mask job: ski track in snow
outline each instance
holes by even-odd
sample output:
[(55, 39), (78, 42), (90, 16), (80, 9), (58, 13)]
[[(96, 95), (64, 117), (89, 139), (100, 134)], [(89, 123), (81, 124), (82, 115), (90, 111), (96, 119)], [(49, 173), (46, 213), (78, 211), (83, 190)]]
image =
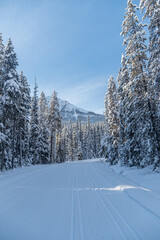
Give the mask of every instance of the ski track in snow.
[(77, 191), (75, 192), (77, 192), (77, 196), (78, 210), (79, 221), (80, 231), (81, 240), (85, 239), (84, 234), (84, 228), (83, 224), (84, 224), (82, 217), (82, 210), (80, 198), (78, 188), (78, 184), (77, 180), (78, 182), (77, 177), (77, 169), (76, 171), (76, 187)]
[(74, 229), (74, 192), (73, 188), (74, 190), (75, 176), (76, 176), (74, 172), (72, 184), (72, 190), (70, 191), (72, 191), (71, 206), (71, 215), (70, 230), (70, 235), (69, 239), (72, 240), (74, 240), (74, 234), (73, 236), (74, 231), (73, 233)]
[[(127, 222), (120, 214), (117, 208), (118, 207), (115, 207), (111, 201), (110, 201), (106, 196), (104, 201), (104, 196), (102, 197), (101, 193), (104, 190), (97, 192), (96, 190), (95, 192), (97, 196), (102, 203), (105, 208), (110, 215), (116, 225), (119, 230), (120, 234), (122, 235), (122, 239), (124, 239), (128, 240), (128, 236), (126, 235), (124, 229), (123, 231), (123, 227), (118, 224), (122, 222), (128, 230), (129, 231), (130, 231), (133, 238), (131, 239), (139, 240), (141, 240), (140, 239), (129, 224)], [(97, 184), (96, 184), (94, 179), (90, 175), (91, 182), (92, 182), (94, 187), (98, 188)], [(107, 205), (106, 203), (107, 201)]]
[(159, 240), (160, 232), (160, 219), (159, 200), (160, 194), (156, 193), (155, 197), (153, 190), (134, 183), (126, 177), (114, 172), (106, 166), (97, 161), (83, 161), (58, 164), (54, 164), (46, 166), (37, 166), (20, 169), (5, 173), (0, 174), (0, 240), (57, 240), (152, 240), (150, 239)]
[(146, 211), (154, 217), (160, 221), (160, 216), (159, 216), (154, 212), (149, 209), (145, 206), (144, 207), (144, 203), (143, 205), (140, 201), (137, 200), (133, 197), (126, 191), (125, 193), (128, 197), (129, 198), (144, 209)]

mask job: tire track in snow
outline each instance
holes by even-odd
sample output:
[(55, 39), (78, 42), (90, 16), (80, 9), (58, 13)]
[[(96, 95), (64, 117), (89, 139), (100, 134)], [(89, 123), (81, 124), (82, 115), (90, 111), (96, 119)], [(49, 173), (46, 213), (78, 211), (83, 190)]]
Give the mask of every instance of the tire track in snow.
[[(117, 209), (109, 199), (105, 198), (106, 199), (104, 201), (104, 199), (100, 193), (99, 193), (95, 190), (97, 196), (109, 214), (117, 227), (123, 238), (124, 239), (128, 240), (128, 235), (127, 237), (125, 233), (122, 229), (118, 223), (117, 218), (113, 213), (117, 213), (116, 214), (120, 220), (126, 227), (133, 237), (134, 240), (137, 239), (135, 240), (140, 240), (139, 236), (137, 236), (137, 234), (135, 232), (127, 222), (121, 215)], [(98, 188), (97, 184), (96, 184), (94, 179), (93, 179), (90, 174), (90, 179), (93, 185), (97, 188)], [(105, 201), (106, 200), (108, 203), (107, 205)], [(110, 206), (110, 208), (107, 206), (108, 205)], [(111, 209), (113, 210), (110, 210)]]

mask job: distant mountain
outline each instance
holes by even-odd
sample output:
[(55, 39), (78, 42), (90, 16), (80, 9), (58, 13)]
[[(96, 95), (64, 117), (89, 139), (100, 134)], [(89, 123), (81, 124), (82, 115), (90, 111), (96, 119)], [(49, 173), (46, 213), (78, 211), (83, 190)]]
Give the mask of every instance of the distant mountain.
[[(104, 115), (100, 114), (97, 114), (93, 112), (84, 110), (84, 109), (79, 108), (73, 105), (67, 101), (59, 98), (58, 100), (59, 102), (60, 107), (60, 111), (62, 118), (63, 121), (67, 121), (68, 123), (69, 119), (71, 122), (74, 122), (79, 119), (83, 122), (86, 122), (87, 120), (87, 118), (89, 115), (91, 123), (101, 122), (104, 121)], [(51, 97), (47, 97), (47, 100), (50, 101)]]

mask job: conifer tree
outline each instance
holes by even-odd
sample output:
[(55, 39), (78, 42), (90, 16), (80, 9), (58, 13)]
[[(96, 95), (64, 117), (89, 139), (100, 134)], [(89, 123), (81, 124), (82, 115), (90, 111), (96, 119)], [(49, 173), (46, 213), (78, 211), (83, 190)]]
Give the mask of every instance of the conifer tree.
[(78, 136), (78, 125), (77, 121), (74, 125), (73, 123), (73, 136), (72, 134), (73, 142), (73, 159), (76, 160), (78, 160), (75, 158), (77, 158), (78, 144), (78, 139), (79, 141)]
[(118, 158), (118, 147), (119, 129), (118, 115), (117, 108), (117, 94), (116, 85), (113, 77), (112, 75), (109, 79), (108, 92), (108, 123), (109, 141), (109, 148), (110, 148), (108, 152), (109, 154), (108, 159), (109, 157), (109, 161), (111, 164), (115, 164), (117, 162)]
[(65, 155), (64, 150), (65, 150), (64, 147), (62, 137), (62, 133), (60, 130), (58, 133), (57, 131), (56, 142), (56, 162), (61, 163), (65, 161), (65, 157), (64, 153)]
[(0, 36), (0, 159), (1, 159), (0, 163), (0, 167), (1, 171), (3, 170), (5, 161), (5, 148), (7, 144), (7, 140), (5, 124), (5, 118), (4, 97), (4, 47), (1, 33)]
[(39, 113), (38, 100), (38, 94), (37, 96), (38, 87), (36, 82), (35, 80), (34, 95), (32, 99), (31, 106), (30, 123), (30, 136), (29, 141), (30, 153), (31, 163), (34, 164), (38, 164), (40, 163), (39, 158), (39, 124), (38, 111)]
[(64, 125), (62, 129), (62, 145), (63, 151), (64, 161), (68, 161), (68, 129), (66, 125)]
[(22, 164), (28, 164), (29, 162), (29, 123), (30, 105), (31, 104), (30, 89), (26, 78), (23, 74), (23, 72), (22, 71), (19, 77), (20, 94), (19, 103), (19, 111), (18, 120), (19, 124), (17, 133), (18, 135), (17, 139), (18, 155), (19, 159), (19, 163), (20, 167)]
[(40, 163), (45, 164), (49, 163), (49, 137), (48, 120), (48, 105), (44, 92), (42, 92), (40, 96), (39, 105), (39, 151), (38, 149), (39, 159)]
[(58, 94), (54, 91), (53, 95), (52, 93), (52, 98), (51, 98), (49, 110), (48, 117), (49, 128), (50, 134), (49, 139), (50, 137), (50, 163), (52, 163), (56, 161), (56, 135), (59, 130), (60, 130), (61, 126), (61, 118), (59, 109), (59, 105), (57, 95)]
[(82, 160), (83, 158), (83, 156), (81, 144), (80, 140), (78, 141), (77, 154), (77, 160)]
[(121, 64), (122, 66), (120, 70), (119, 75), (117, 80), (118, 84), (118, 88), (117, 92), (118, 96), (119, 112), (119, 140), (118, 153), (120, 161), (122, 165), (127, 165), (128, 163), (129, 156), (128, 155), (127, 139), (126, 124), (126, 120), (129, 116), (127, 115), (129, 114), (128, 109), (128, 103), (129, 89), (128, 84), (130, 79), (129, 76), (129, 72), (128, 70), (125, 56), (122, 54)]
[(68, 155), (69, 161), (74, 161), (74, 155), (73, 140), (73, 127), (71, 123), (70, 124), (68, 136)]
[(15, 160), (16, 150), (16, 137), (17, 125), (18, 125), (17, 120), (17, 116), (18, 116), (20, 111), (19, 106), (20, 90), (19, 81), (19, 77), (17, 71), (18, 62), (17, 59), (15, 51), (14, 53), (14, 48), (11, 39), (9, 39), (7, 44), (5, 48), (4, 59), (4, 97), (3, 95), (4, 103), (5, 114), (4, 116), (5, 122), (4, 127), (9, 137), (9, 143), (8, 148), (9, 146), (8, 153), (8, 161), (6, 162), (7, 168), (13, 168), (15, 163), (14, 160)]
[(87, 159), (91, 159), (92, 157), (92, 149), (91, 144), (92, 140), (91, 135), (91, 127), (90, 118), (88, 115), (87, 122), (87, 134), (86, 138), (87, 136), (86, 143), (86, 155)]

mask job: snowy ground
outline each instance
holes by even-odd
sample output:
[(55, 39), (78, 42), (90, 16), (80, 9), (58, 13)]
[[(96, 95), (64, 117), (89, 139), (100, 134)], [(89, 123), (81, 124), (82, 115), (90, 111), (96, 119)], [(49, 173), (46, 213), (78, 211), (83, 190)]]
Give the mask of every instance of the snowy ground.
[(149, 168), (141, 170), (121, 168), (117, 166), (110, 167), (98, 161), (89, 161), (85, 161), (43, 166), (27, 167), (0, 174), (0, 240), (111, 240), (141, 240), (160, 240), (160, 174), (152, 174)]

